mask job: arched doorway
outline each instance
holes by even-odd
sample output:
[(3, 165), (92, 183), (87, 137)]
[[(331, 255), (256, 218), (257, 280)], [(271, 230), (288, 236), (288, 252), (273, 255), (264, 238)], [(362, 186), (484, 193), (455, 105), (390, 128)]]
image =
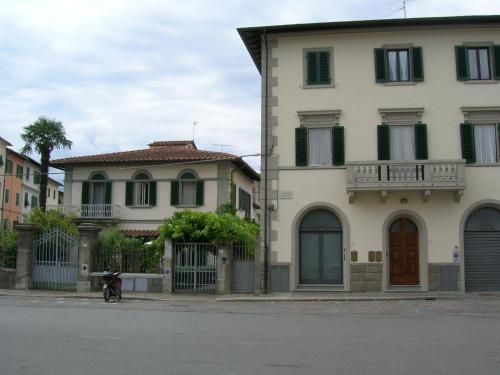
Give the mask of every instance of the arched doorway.
[(339, 285), (343, 283), (343, 257), (342, 234), (342, 226), (338, 217), (331, 212), (325, 209), (318, 209), (307, 213), (300, 223), (299, 232), (300, 236), (299, 259), (299, 276), (300, 284), (335, 284)]
[(402, 217), (393, 221), (389, 228), (389, 281), (390, 285), (419, 285), (419, 235), (417, 225), (410, 219), (406, 217)]
[(483, 207), (474, 211), (468, 218), (465, 225), (464, 234), (464, 259), (465, 291), (500, 291), (500, 210), (492, 207)]

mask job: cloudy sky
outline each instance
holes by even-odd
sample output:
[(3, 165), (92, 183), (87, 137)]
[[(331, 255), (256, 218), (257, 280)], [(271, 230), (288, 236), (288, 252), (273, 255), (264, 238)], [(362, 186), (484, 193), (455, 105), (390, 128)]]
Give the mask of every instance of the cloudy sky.
[[(197, 122), (195, 139), (200, 149), (219, 150), (214, 144), (226, 144), (225, 151), (242, 155), (256, 153), (260, 151), (260, 85), (258, 73), (236, 31), (237, 27), (293, 23), (402, 17), (397, 0), (251, 0), (181, 0), (53, 0), (0, 0), (0, 135), (10, 141), (16, 149), (21, 148), (21, 129), (42, 114), (63, 122), (74, 147), (71, 151), (55, 151), (53, 158), (142, 148), (153, 140), (192, 139), (192, 123)], [(488, 0), (412, 0), (406, 9), (409, 17), (500, 13), (500, 2)], [(249, 162), (258, 169), (258, 158), (249, 158)]]

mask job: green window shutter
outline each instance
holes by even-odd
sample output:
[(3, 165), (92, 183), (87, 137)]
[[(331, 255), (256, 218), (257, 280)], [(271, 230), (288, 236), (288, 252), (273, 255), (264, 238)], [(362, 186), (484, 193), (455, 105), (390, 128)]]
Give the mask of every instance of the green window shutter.
[(19, 198), (19, 193), (16, 193), (15, 204), (17, 208), (19, 206), (19, 202), (20, 196)]
[(462, 153), (462, 158), (466, 160), (467, 163), (475, 163), (475, 150), (474, 135), (474, 131), (473, 124), (469, 123), (462, 123), (460, 126), (461, 141)]
[(204, 181), (202, 180), (197, 180), (196, 183), (196, 205), (201, 206), (204, 204)]
[(382, 48), (375, 48), (374, 50), (375, 64), (375, 72), (376, 82), (379, 83), (385, 83), (387, 80), (387, 67), (386, 54), (386, 50)]
[(89, 204), (90, 200), (90, 183), (86, 181), (82, 183), (82, 196), (81, 203), (84, 204)]
[(0, 166), (1, 168), (4, 164), (3, 157), (3, 155), (0, 155)]
[(12, 174), (13, 168), (13, 163), (12, 161), (7, 159), (6, 162), (6, 173), (8, 174)]
[(310, 85), (318, 84), (318, 71), (317, 67), (318, 63), (317, 60), (319, 55), (315, 52), (308, 52), (306, 56), (306, 63), (307, 77), (306, 82), (309, 86)]
[(112, 182), (108, 181), (106, 182), (105, 183), (105, 204), (111, 204), (112, 202)]
[(328, 51), (322, 51), (318, 53), (319, 57), (318, 56), (319, 62), (319, 84), (330, 84), (331, 80), (330, 73), (330, 52)]
[(303, 128), (295, 128), (295, 137), (296, 159), (296, 166), (308, 166), (308, 149), (307, 145), (308, 141), (308, 132), (307, 128), (301, 127)]
[(414, 82), (423, 81), (424, 79), (423, 56), (422, 47), (413, 47), (411, 48), (412, 70), (412, 79)]
[(172, 206), (176, 206), (179, 205), (179, 181), (172, 181), (171, 184), (171, 200), (170, 198), (171, 204)]
[(344, 126), (334, 126), (332, 129), (332, 159), (333, 165), (345, 165), (345, 151), (344, 130)]
[(19, 165), (17, 165), (16, 170), (16, 177), (20, 179), (22, 179), (24, 175), (23, 167)]
[(35, 171), (34, 174), (34, 183), (38, 185), (39, 183), (40, 185), (41, 177), (41, 176), (39, 172)]
[(7, 203), (9, 203), (10, 193), (10, 192), (7, 188), (5, 191), (5, 203), (9, 204)]
[(128, 181), (126, 182), (125, 191), (125, 205), (128, 206), (132, 206), (133, 204), (133, 187), (134, 182), (130, 181)]
[(415, 139), (415, 152), (417, 160), (428, 160), (428, 151), (427, 132), (427, 128), (426, 124), (419, 123), (414, 125)]
[(456, 67), (457, 73), (457, 80), (462, 81), (467, 81), (469, 76), (468, 71), (468, 69), (467, 50), (465, 46), (455, 46)]
[(231, 206), (234, 208), (236, 208), (236, 184), (232, 183), (231, 186), (230, 196)]
[(155, 181), (151, 181), (149, 184), (149, 205), (152, 206), (156, 206), (157, 194), (157, 182)]
[(390, 126), (385, 124), (381, 124), (383, 125), (378, 125), (377, 130), (378, 155), (378, 160), (390, 160)]
[(496, 45), (492, 47), (493, 65), (493, 76), (495, 80), (500, 80), (500, 45)]

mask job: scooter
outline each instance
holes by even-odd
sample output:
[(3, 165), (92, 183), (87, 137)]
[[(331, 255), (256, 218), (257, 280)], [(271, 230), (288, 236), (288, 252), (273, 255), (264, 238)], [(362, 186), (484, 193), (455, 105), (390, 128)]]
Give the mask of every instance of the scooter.
[(121, 272), (114, 272), (105, 271), (102, 276), (103, 284), (103, 294), (105, 302), (109, 302), (113, 299), (115, 301), (120, 301), (122, 296), (121, 287), (122, 281), (120, 276)]

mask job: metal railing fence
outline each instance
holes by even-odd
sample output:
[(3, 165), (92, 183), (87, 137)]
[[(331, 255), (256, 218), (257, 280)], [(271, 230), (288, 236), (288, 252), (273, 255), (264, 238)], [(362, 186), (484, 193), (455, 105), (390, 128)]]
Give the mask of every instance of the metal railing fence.
[(146, 248), (134, 248), (130, 249), (98, 249), (94, 254), (92, 261), (92, 272), (102, 272), (107, 271), (127, 273), (146, 273), (159, 274), (163, 273), (162, 259), (162, 255), (154, 252)]

